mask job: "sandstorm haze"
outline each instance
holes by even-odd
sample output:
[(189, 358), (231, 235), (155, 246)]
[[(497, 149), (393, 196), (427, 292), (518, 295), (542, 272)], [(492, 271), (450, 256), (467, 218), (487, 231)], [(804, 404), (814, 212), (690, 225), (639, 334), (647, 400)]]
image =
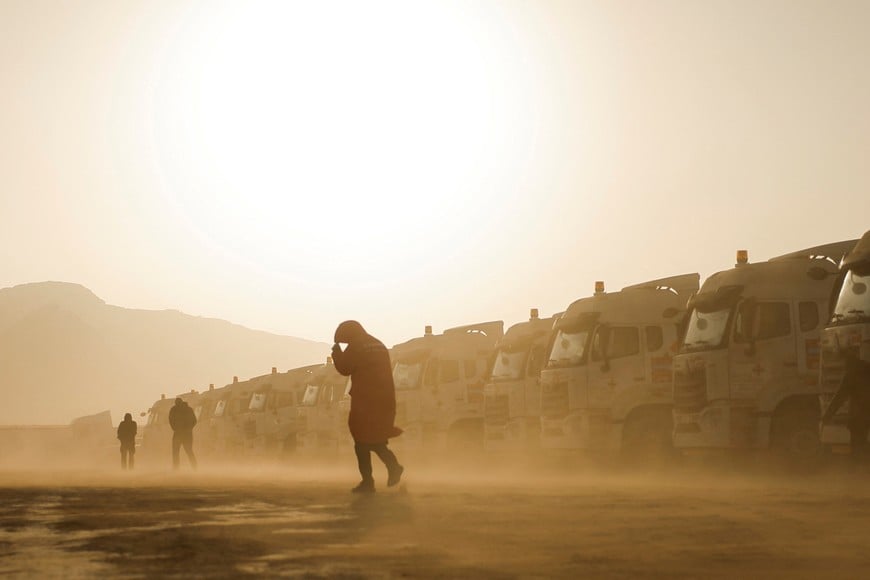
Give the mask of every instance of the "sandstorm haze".
[[(842, 253), (734, 268), (728, 280), (748, 281), (739, 305), (731, 283), (684, 312), (685, 298), (713, 273), (731, 267), (740, 248), (756, 262), (803, 248), (861, 237), (870, 214), (870, 2), (817, 0), (443, 1), (0, 0), (0, 574), (18, 577), (617, 577), (860, 577), (870, 567), (866, 547), (870, 494), (859, 448), (850, 438), (851, 463), (819, 427), (828, 386), (842, 391), (839, 328), (823, 314)], [(329, 349), (337, 323), (354, 318), (388, 347), (396, 390), (365, 409), (366, 381), (341, 374), (353, 352)], [(358, 419), (388, 418), (395, 461), (362, 466), (367, 448), (383, 458), (388, 443), (360, 441)], [(766, 336), (750, 273), (793, 307)], [(828, 436), (848, 436), (842, 414), (828, 417)], [(693, 349), (679, 349), (681, 328), (696, 329)], [(623, 286), (679, 274), (689, 275), (618, 293)], [(866, 315), (847, 300), (840, 321)], [(550, 316), (589, 296), (556, 325)], [(608, 292), (591, 297), (595, 280), (605, 280)], [(868, 285), (850, 282), (855, 301)]]

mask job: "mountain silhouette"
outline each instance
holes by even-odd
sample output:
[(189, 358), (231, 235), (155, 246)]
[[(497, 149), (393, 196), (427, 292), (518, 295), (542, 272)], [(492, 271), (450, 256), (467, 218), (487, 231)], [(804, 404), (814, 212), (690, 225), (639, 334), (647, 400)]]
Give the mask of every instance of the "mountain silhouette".
[(75, 417), (109, 409), (115, 422), (126, 412), (138, 413), (146, 410), (163, 393), (170, 396), (193, 389), (208, 388), (209, 382), (221, 387), (237, 375), (242, 379), (268, 373), (274, 365), (281, 371), (322, 361), (329, 352), (329, 345), (250, 329), (221, 320), (192, 316), (173, 310), (158, 311), (129, 309), (107, 304), (84, 286), (61, 282), (40, 282), (0, 289), (0, 392), (4, 400), (0, 408), (0, 424), (65, 424)]

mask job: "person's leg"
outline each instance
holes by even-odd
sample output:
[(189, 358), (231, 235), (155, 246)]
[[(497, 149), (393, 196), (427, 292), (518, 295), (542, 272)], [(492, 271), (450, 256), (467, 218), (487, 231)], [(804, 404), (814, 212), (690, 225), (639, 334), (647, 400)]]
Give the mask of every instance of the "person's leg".
[(372, 475), (371, 448), (370, 445), (362, 443), (355, 443), (354, 448), (357, 459), (358, 467), (362, 480), (360, 484), (354, 491), (374, 490), (374, 481)]
[(121, 466), (122, 470), (126, 470), (127, 468), (127, 451), (124, 445), (122, 444), (120, 449), (121, 457)]
[(197, 461), (193, 449), (193, 438), (192, 433), (185, 437), (184, 442), (184, 448), (190, 464), (193, 469), (197, 469)]
[(386, 442), (371, 446), (372, 449), (378, 456), (388, 469), (388, 486), (393, 486), (399, 483), (404, 469), (399, 463), (394, 453), (390, 450)]
[(135, 445), (135, 443), (134, 442), (129, 449), (128, 452), (128, 469), (132, 470), (134, 467)]
[(178, 433), (174, 433), (172, 440), (172, 451), (173, 469), (178, 469), (180, 462), (180, 450), (182, 443), (182, 438)]

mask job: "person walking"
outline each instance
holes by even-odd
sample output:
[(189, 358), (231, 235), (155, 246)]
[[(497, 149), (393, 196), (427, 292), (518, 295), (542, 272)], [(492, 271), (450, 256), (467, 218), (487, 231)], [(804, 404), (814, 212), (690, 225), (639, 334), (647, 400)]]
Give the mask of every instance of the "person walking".
[(844, 353), (845, 371), (840, 387), (825, 412), (821, 420), (821, 426), (826, 425), (833, 417), (842, 405), (848, 400), (849, 404), (847, 425), (850, 433), (850, 456), (856, 464), (866, 461), (870, 447), (868, 447), (868, 432), (870, 432), (870, 363), (860, 360), (856, 354), (850, 351)]
[(192, 468), (196, 469), (197, 463), (193, 448), (193, 429), (198, 421), (193, 410), (182, 398), (178, 397), (169, 413), (169, 422), (173, 431), (172, 446), (172, 450), (173, 468), (178, 470), (180, 462), (180, 448), (183, 447)]
[[(332, 350), (333, 363), (338, 373), (351, 378), (350, 398), (351, 404), (348, 420), (349, 429), (354, 441), (354, 448), (362, 481), (351, 491), (355, 493), (371, 493), (375, 491), (372, 469), (371, 452), (375, 453), (385, 465), (388, 471), (387, 486), (395, 486), (400, 482), (404, 469), (388, 446), (388, 439), (400, 435), (403, 431), (394, 425), (396, 408), (395, 391), (389, 352), (382, 342), (367, 333), (358, 321), (344, 321), (336, 328)], [(340, 343), (348, 344), (342, 351)]]
[(117, 431), (117, 438), (120, 442), (121, 462), (122, 470), (133, 469), (134, 465), (135, 445), (135, 439), (137, 432), (137, 424), (132, 418), (131, 413), (126, 413), (123, 420), (119, 425)]

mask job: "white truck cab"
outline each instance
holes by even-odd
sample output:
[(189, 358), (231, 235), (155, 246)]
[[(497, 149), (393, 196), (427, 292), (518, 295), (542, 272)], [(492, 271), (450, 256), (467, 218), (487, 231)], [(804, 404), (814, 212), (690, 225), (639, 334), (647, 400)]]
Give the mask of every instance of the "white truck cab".
[(307, 453), (321, 453), (325, 451), (335, 451), (346, 438), (347, 426), (347, 415), (340, 402), (348, 397), (350, 379), (337, 372), (330, 357), (326, 365), (322, 365), (306, 382), (297, 411), (297, 443), (299, 451)]
[(561, 313), (550, 318), (540, 319), (538, 309), (531, 309), (530, 320), (513, 325), (496, 345), (484, 387), (484, 444), (487, 451), (513, 449), (528, 445), (535, 447), (540, 445), (540, 375), (554, 322)]
[(711, 275), (688, 304), (690, 312), (686, 333), (674, 362), (674, 445), (681, 450), (774, 449), (793, 460), (813, 457), (818, 449), (819, 404), (818, 399), (819, 343), (820, 328), (827, 317), (828, 302), (839, 260), (855, 243), (851, 241), (824, 245), (780, 256), (765, 262), (749, 263), (747, 252), (739, 251), (736, 267)]
[(547, 360), (541, 374), (541, 443), (544, 448), (579, 449), (604, 452), (621, 450), (642, 453), (669, 448), (672, 427), (671, 408), (671, 367), (688, 296), (698, 288), (699, 274), (685, 274), (626, 287), (616, 293), (606, 293), (602, 282), (596, 282), (595, 295), (575, 301), (555, 323), (549, 346)]
[(483, 447), (483, 382), (494, 346), (503, 335), (503, 321), (494, 321), (449, 329), (438, 335), (433, 334), (431, 327), (427, 326), (423, 337), (415, 338), (395, 346), (391, 351), (397, 405), (395, 424), (404, 430), (404, 434), (395, 440), (397, 447), (422, 446), (438, 448), (449, 444)]

